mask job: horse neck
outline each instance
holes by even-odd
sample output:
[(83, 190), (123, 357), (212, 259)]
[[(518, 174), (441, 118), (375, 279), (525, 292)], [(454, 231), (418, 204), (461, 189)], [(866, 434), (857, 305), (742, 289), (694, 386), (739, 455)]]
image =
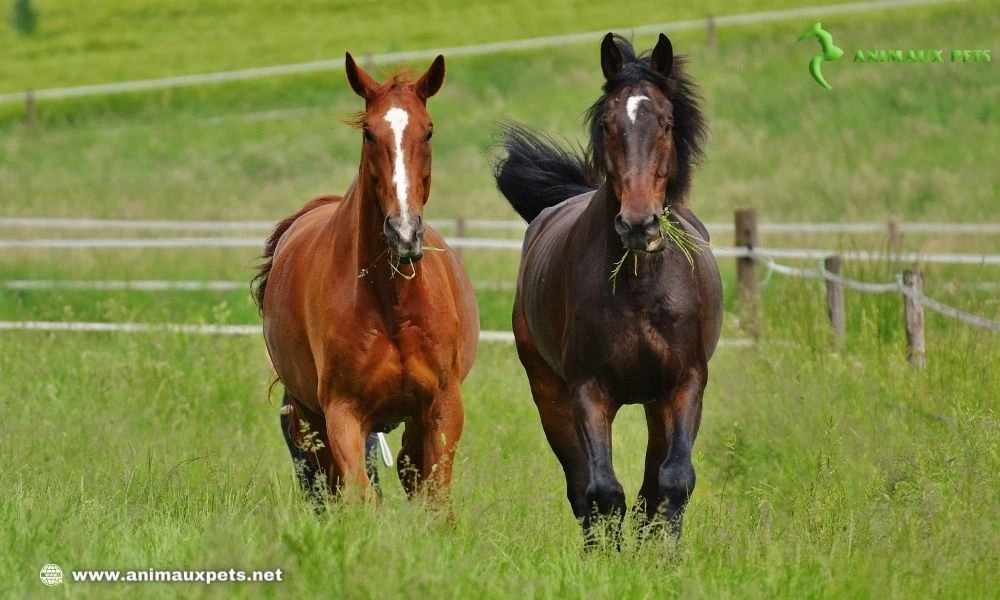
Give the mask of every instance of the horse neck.
[(376, 297), (386, 302), (385, 306), (394, 306), (399, 300), (404, 292), (411, 293), (421, 287), (421, 277), (409, 281), (399, 276), (394, 276), (390, 266), (392, 257), (383, 233), (385, 216), (382, 212), (376, 190), (371, 183), (371, 179), (362, 166), (357, 177), (345, 196), (344, 217), (347, 221), (332, 225), (343, 231), (345, 227), (354, 234), (345, 238), (350, 240), (351, 248), (347, 255), (352, 256), (354, 265), (353, 272), (368, 275), (356, 279), (359, 286), (368, 287), (373, 284)]
[(608, 256), (618, 260), (623, 252), (621, 240), (614, 228), (614, 220), (620, 210), (620, 204), (615, 198), (611, 187), (606, 181), (596, 192), (581, 215), (578, 222), (583, 229), (584, 234), (589, 243), (598, 242), (605, 250)]
[(381, 260), (388, 251), (383, 236), (384, 215), (382, 214), (375, 189), (362, 166), (357, 177), (345, 196), (344, 217), (349, 221), (348, 226), (354, 235), (347, 238), (353, 238), (353, 253), (358, 270), (370, 267), (374, 263)]

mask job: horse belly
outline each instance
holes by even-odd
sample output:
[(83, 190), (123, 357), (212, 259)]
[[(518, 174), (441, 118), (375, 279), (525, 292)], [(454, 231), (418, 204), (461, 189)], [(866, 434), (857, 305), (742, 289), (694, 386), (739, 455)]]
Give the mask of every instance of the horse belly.
[(308, 332), (305, 327), (305, 319), (300, 313), (300, 307), (290, 301), (288, 286), (290, 282), (281, 277), (280, 270), (273, 287), (269, 286), (267, 308), (264, 315), (263, 326), (266, 350), (274, 372), (288, 392), (301, 403), (314, 410), (318, 410), (316, 365), (311, 349)]

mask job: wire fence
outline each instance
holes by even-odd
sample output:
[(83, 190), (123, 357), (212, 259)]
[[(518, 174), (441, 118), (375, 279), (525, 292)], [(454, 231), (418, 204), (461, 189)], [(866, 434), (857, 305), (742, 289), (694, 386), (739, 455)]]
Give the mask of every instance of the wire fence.
[[(192, 335), (233, 336), (262, 336), (262, 325), (225, 324), (131, 323), (107, 322), (30, 321), (0, 321), (0, 331), (29, 331), (52, 332), (97, 333), (128, 333), (132, 334), (155, 333), (167, 333)], [(483, 330), (478, 337), (481, 342), (502, 343), (511, 343), (515, 341), (513, 331)], [(749, 338), (725, 338), (719, 340), (718, 347), (749, 347), (755, 345), (756, 341)]]
[[(172, 292), (177, 291), (192, 292), (228, 292), (249, 290), (249, 280), (71, 280), (49, 279), (10, 279), (0, 281), (0, 289), (28, 291), (55, 290), (99, 291)], [(513, 290), (516, 284), (514, 281), (502, 280), (473, 281), (474, 289), (501, 290)]]
[(778, 273), (783, 275), (802, 278), (816, 278), (835, 283), (849, 289), (865, 293), (899, 293), (934, 311), (967, 324), (992, 331), (1000, 332), (1000, 321), (990, 319), (961, 310), (929, 297), (920, 290), (904, 284), (901, 275), (891, 282), (875, 283), (853, 280), (828, 271), (822, 263), (812, 269), (778, 264), (770, 257), (763, 253), (751, 252), (750, 256), (762, 262), (770, 272)]
[[(238, 221), (210, 220), (164, 220), (108, 219), (61, 217), (0, 217), (0, 227), (27, 229), (115, 230), (130, 231), (241, 232), (270, 232), (276, 224), (271, 221), (256, 220)], [(928, 234), (955, 234), (1000, 235), (1000, 223), (910, 222), (889, 223), (885, 222), (776, 222), (758, 224), (759, 231), (763, 233), (806, 234), (884, 234), (894, 227), (901, 233)], [(522, 220), (500, 219), (477, 219), (458, 217), (450, 219), (429, 219), (428, 224), (435, 228), (455, 230), (460, 229), (483, 231), (525, 231), (526, 225)], [(727, 234), (732, 232), (733, 223), (709, 222), (705, 226), (714, 233)]]
[[(97, 238), (65, 239), (59, 238), (12, 240), (0, 240), (0, 249), (168, 249), (191, 248), (244, 248), (263, 249), (264, 239), (256, 237), (157, 237), (153, 238)], [(891, 258), (899, 261), (923, 263), (981, 265), (1000, 265), (1000, 254), (895, 252), (856, 250), (839, 254), (846, 260), (860, 262), (881, 262)], [(711, 246), (711, 250), (717, 258), (747, 258), (761, 255), (776, 259), (815, 260), (837, 253), (828, 249), (792, 248), (759, 248)], [(506, 250), (521, 251), (522, 240), (464, 237), (449, 237), (444, 240), (454, 249)]]
[[(795, 248), (762, 248), (757, 243), (757, 230), (791, 232), (851, 232), (886, 231), (883, 223), (787, 223), (757, 224), (755, 216), (747, 221), (746, 213), (756, 213), (751, 209), (737, 210), (735, 238), (738, 246), (726, 247), (710, 246), (715, 257), (737, 258), (738, 270), (748, 263), (766, 265), (766, 282), (774, 273), (801, 278), (815, 278), (863, 293), (898, 293), (922, 306), (969, 325), (1000, 332), (1000, 322), (953, 307), (924, 294), (921, 287), (908, 286), (899, 278), (892, 282), (876, 283), (852, 280), (830, 271), (822, 264), (815, 268), (791, 266), (778, 263), (779, 259), (822, 261), (834, 254), (840, 261), (933, 263), (975, 265), (1000, 265), (1000, 254), (934, 253), (859, 250), (837, 253), (828, 250)], [(256, 236), (235, 237), (186, 237), (43, 239), (0, 240), (0, 249), (124, 249), (147, 248), (262, 248), (263, 238)], [(85, 229), (163, 231), (230, 231), (243, 232), (270, 229), (273, 224), (262, 221), (160, 221), (0, 217), (0, 226), (23, 228)], [(165, 291), (231, 291), (248, 288), (245, 282), (221, 281), (109, 280), (105, 281), (55, 280), (0, 280), (0, 288), (28, 290), (53, 289)], [(42, 329), (52, 331), (167, 331), (229, 334), (246, 333), (251, 326), (152, 324), (54, 323), (52, 322), (0, 322), (0, 329)], [(940, 223), (891, 223), (890, 229), (926, 232), (979, 233), (1000, 233), (1000, 224)], [(520, 221), (460, 218), (455, 220), (437, 220), (437, 227), (453, 225), (459, 235), (471, 229), (498, 230), (520, 230), (525, 227)], [(446, 240), (455, 249), (521, 250), (522, 240), (466, 237), (451, 237)], [(512, 289), (513, 281), (477, 282), (476, 288)], [(487, 341), (508, 340), (509, 332), (483, 332)], [(980, 289), (996, 289), (995, 283), (980, 283)], [(738, 274), (742, 298), (746, 281)], [(749, 233), (741, 222), (754, 229)], [(755, 273), (749, 281), (757, 281)]]

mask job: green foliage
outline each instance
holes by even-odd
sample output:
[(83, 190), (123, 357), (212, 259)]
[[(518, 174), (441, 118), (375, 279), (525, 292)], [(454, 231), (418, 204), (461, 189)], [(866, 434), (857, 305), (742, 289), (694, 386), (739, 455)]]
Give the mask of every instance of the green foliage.
[(14, 29), (23, 34), (30, 34), (34, 33), (37, 27), (38, 18), (35, 9), (32, 7), (31, 0), (13, 0), (12, 5), (11, 20), (11, 24)]

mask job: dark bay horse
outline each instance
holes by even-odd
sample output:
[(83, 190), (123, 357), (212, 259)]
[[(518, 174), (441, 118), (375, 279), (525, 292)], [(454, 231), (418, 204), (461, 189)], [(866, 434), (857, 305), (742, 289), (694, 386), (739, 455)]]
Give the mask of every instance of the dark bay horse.
[(255, 298), (262, 314), (266, 345), (274, 370), (285, 389), (282, 423), (292, 456), (299, 464), (300, 484), (309, 489), (320, 475), (333, 495), (349, 485), (368, 495), (370, 478), (366, 470), (365, 443), (373, 434), (406, 423), (396, 467), (408, 495), (424, 490), (442, 499), (447, 493), (464, 418), (460, 384), (472, 368), (479, 337), (478, 309), (471, 284), (454, 253), (422, 219), (431, 184), (431, 139), (433, 128), (425, 103), (442, 87), (446, 69), (441, 55), (416, 82), (401, 73), (379, 85), (346, 54), (348, 83), (366, 104), (354, 123), (361, 131), (361, 162), (358, 175), (343, 197), (317, 197), (297, 213), (279, 223), (265, 245), (265, 263), (255, 279)]
[[(588, 534), (595, 514), (618, 524), (626, 509), (625, 493), (613, 470), (611, 424), (622, 405), (642, 404), (649, 429), (644, 472), (636, 510), (645, 523), (663, 522), (678, 536), (685, 506), (696, 482), (691, 453), (699, 427), (709, 361), (717, 344), (722, 323), (722, 286), (715, 259), (706, 246), (694, 253), (691, 263), (681, 250), (665, 238), (663, 227), (669, 224), (707, 243), (707, 230), (684, 203), (695, 167), (700, 159), (706, 131), (696, 86), (684, 70), (683, 57), (674, 57), (670, 41), (663, 34), (650, 54), (637, 57), (629, 41), (608, 33), (600, 47), (605, 93), (588, 111), (591, 140), (587, 159), (563, 149), (557, 141), (519, 126), (506, 126), (501, 144), (505, 154), (493, 166), (498, 188), (517, 212), (530, 223), (523, 245), (513, 317), (518, 354), (527, 374), (547, 440), (564, 469), (570, 506)], [(613, 284), (609, 277), (616, 264), (620, 267)]]

